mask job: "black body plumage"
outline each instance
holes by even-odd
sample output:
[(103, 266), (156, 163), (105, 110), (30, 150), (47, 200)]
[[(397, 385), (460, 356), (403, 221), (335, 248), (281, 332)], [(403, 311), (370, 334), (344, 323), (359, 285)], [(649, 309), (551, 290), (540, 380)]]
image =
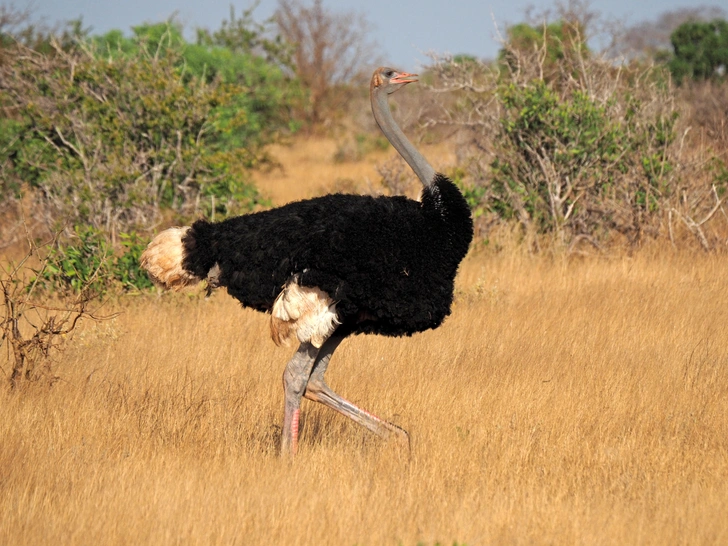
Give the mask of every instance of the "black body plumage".
[(219, 284), (244, 305), (260, 311), (270, 311), (283, 286), (294, 280), (303, 286), (316, 287), (326, 292), (336, 303), (337, 317), (341, 323), (336, 334), (374, 333), (392, 336), (408, 335), (439, 326), (450, 312), (456, 273), (473, 237), (473, 226), (468, 205), (457, 187), (445, 176), (438, 174), (432, 184), (425, 187), (420, 202), (403, 197), (377, 197), (337, 194), (296, 202), (272, 210), (236, 217), (217, 223), (200, 220), (194, 223), (183, 239), (185, 251), (184, 269), (203, 279), (216, 263), (219, 267)]

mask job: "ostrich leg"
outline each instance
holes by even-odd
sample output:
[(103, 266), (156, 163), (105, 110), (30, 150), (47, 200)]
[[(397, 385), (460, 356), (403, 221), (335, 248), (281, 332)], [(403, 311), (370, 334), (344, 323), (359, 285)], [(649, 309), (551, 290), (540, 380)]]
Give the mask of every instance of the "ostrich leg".
[(383, 438), (387, 438), (394, 433), (409, 447), (409, 436), (404, 429), (378, 418), (363, 410), (337, 394), (325, 383), (324, 376), (332, 355), (344, 338), (333, 334), (322, 346), (315, 360), (306, 388), (304, 396), (308, 399), (318, 402), (348, 417)]
[(300, 403), (310, 377), (312, 368), (319, 350), (310, 343), (301, 343), (298, 349), (286, 366), (283, 376), (284, 392), (285, 397), (284, 408), (284, 418), (281, 445), (281, 455), (289, 454), (294, 456), (297, 450), (300, 409)]

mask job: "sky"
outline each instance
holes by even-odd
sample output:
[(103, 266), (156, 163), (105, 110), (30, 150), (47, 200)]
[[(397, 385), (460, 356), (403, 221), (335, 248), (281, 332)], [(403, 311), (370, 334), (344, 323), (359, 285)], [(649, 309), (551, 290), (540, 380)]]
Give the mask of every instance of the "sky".
[[(483, 58), (494, 58), (498, 50), (498, 35), (503, 33), (507, 25), (524, 21), (527, 7), (533, 6), (538, 13), (555, 7), (555, 0), (323, 0), (324, 6), (330, 9), (363, 13), (372, 26), (371, 38), (379, 47), (383, 62), (404, 70), (412, 70), (428, 63), (427, 53), (450, 54), (468, 54)], [(111, 29), (120, 29), (128, 34), (133, 25), (165, 21), (174, 13), (192, 38), (195, 28), (218, 29), (229, 16), (230, 4), (234, 5), (238, 15), (251, 6), (251, 0), (11, 0), (10, 4), (20, 9), (31, 5), (35, 18), (50, 24), (82, 16), (85, 27), (91, 27), (93, 34), (102, 34)], [(654, 20), (663, 12), (694, 5), (716, 6), (728, 12), (728, 0), (604, 0), (591, 0), (589, 7), (604, 19), (623, 21), (629, 25), (648, 20)], [(262, 21), (271, 16), (276, 8), (277, 0), (261, 0), (253, 15), (255, 20)]]

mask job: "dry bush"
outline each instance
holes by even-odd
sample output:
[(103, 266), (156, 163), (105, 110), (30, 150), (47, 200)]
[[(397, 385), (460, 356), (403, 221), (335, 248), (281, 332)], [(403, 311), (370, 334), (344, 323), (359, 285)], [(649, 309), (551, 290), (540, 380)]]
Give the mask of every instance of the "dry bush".
[(52, 240), (39, 244), (28, 238), (26, 255), (16, 263), (11, 261), (0, 268), (0, 287), (3, 312), (0, 316), (0, 349), (5, 345), (9, 370), (3, 369), (11, 387), (15, 388), (29, 382), (42, 380), (46, 384), (53, 384), (57, 379), (52, 368), (54, 362), (81, 320), (101, 321), (113, 317), (96, 315), (96, 310), (101, 306), (95, 286), (95, 282), (106, 257), (101, 257), (96, 268), (73, 294), (57, 294), (53, 298), (42, 290), (43, 276), (49, 271), (59, 271), (66, 265), (59, 263), (52, 250), (57, 247), (59, 233)]
[(709, 81), (687, 83), (678, 90), (678, 100), (686, 107), (686, 119), (690, 120), (693, 129), (691, 145), (693, 149), (707, 148), (726, 162), (726, 150), (728, 150), (728, 85)]
[(381, 183), (390, 195), (410, 195), (420, 190), (420, 182), (413, 174), (410, 168), (401, 156), (398, 155), (376, 166), (377, 173), (381, 176)]

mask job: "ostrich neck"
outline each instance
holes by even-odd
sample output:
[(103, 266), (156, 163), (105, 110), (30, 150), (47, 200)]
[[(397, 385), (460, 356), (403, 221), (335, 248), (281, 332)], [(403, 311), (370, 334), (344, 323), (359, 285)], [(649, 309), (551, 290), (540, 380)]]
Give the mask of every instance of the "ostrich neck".
[(433, 183), (436, 172), (423, 156), (412, 144), (407, 138), (395, 121), (391, 113), (386, 93), (373, 90), (371, 98), (372, 110), (376, 121), (383, 133), (392, 145), (405, 160), (415, 173), (425, 187), (429, 187)]

